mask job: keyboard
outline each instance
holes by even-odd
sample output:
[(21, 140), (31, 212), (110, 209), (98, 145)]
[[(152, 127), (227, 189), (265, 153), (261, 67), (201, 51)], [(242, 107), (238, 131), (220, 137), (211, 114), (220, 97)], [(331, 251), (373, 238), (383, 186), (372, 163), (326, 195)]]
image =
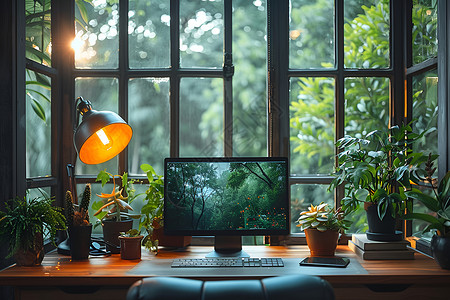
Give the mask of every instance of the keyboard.
[(211, 267), (215, 268), (226, 267), (284, 267), (283, 259), (279, 258), (256, 258), (240, 257), (238, 258), (188, 258), (174, 259), (171, 266), (173, 268), (204, 268)]

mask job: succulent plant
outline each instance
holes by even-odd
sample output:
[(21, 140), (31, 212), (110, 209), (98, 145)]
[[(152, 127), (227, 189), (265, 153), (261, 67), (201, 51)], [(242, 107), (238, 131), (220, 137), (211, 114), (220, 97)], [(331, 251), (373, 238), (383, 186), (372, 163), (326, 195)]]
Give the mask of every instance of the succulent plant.
[(337, 230), (341, 232), (348, 228), (351, 223), (352, 222), (344, 219), (344, 214), (341, 209), (335, 210), (334, 208), (330, 208), (328, 203), (323, 203), (323, 202), (316, 206), (311, 205), (307, 211), (302, 211), (298, 220), (297, 219), (298, 224), (297, 227), (301, 227), (302, 230), (309, 229), (316, 229), (320, 231), (333, 230)]

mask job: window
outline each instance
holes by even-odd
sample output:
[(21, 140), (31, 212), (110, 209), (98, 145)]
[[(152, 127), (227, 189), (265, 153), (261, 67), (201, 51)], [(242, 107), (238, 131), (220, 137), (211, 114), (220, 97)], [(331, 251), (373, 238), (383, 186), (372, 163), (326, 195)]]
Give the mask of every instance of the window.
[[(412, 3), (412, 13), (411, 44), (407, 72), (407, 81), (409, 85), (408, 93), (410, 98), (409, 109), (412, 113), (412, 119), (415, 120), (415, 125), (418, 130), (426, 130), (430, 133), (421, 140), (419, 144), (415, 145), (417, 151), (434, 154), (438, 153), (438, 116), (441, 105), (438, 105), (438, 70), (437, 57), (438, 53), (437, 48), (438, 43), (437, 39), (438, 25), (438, 5), (437, 1), (425, 0), (414, 0)], [(417, 236), (422, 236), (422, 230), (427, 226), (425, 222), (418, 220), (414, 220), (408, 230), (410, 234)], [(427, 212), (427, 208), (420, 203), (415, 202), (413, 209), (419, 212)], [(443, 164), (439, 163), (436, 175), (440, 172), (445, 172), (449, 169), (439, 170)]]
[[(24, 163), (28, 189), (35, 188), (43, 188), (49, 192), (51, 187), (56, 187), (55, 175), (52, 157), (54, 153), (52, 146), (53, 138), (52, 127), (57, 125), (53, 115), (55, 104), (54, 78), (58, 71), (52, 66), (52, 1), (48, 0), (38, 1), (24, 0), (25, 18), (25, 58), (26, 62), (25, 79), (26, 92), (24, 117), (25, 127), (25, 143), (26, 155)], [(35, 194), (31, 189), (29, 195)]]
[[(425, 118), (419, 126), (429, 126), (436, 118), (437, 110), (429, 111), (435, 104), (436, 73), (429, 63), (437, 54), (435, 1), (414, 1), (411, 45), (405, 45), (402, 38), (405, 28), (400, 17), (410, 3), (385, 0), (358, 1), (352, 0), (333, 1), (329, 0), (304, 1), (292, 0), (288, 2), (223, 0), (209, 1), (115, 1), (109, 0), (84, 3), (84, 10), (76, 7), (74, 80), (75, 94), (91, 100), (95, 109), (116, 111), (128, 120), (134, 129), (134, 135), (127, 152), (99, 166), (77, 165), (78, 182), (92, 181), (98, 171), (106, 168), (112, 173), (128, 172), (133, 176), (141, 176), (140, 163), (151, 163), (161, 174), (163, 158), (169, 156), (248, 156), (281, 155), (290, 157), (291, 170), (292, 232), (297, 232), (295, 221), (299, 212), (312, 203), (329, 202), (338, 205), (343, 190), (337, 190), (335, 195), (327, 191), (335, 161), (335, 140), (346, 134), (357, 135), (412, 119), (416, 114)], [(407, 50), (413, 52), (414, 70), (407, 73), (408, 93), (405, 107), (405, 87), (403, 75), (403, 57)], [(351, 232), (366, 230), (365, 215), (362, 211), (352, 215), (354, 222)], [(417, 68), (424, 63), (427, 76)], [(420, 112), (427, 109), (426, 117)]]
[[(334, 164), (334, 141), (345, 134), (366, 131), (419, 117), (419, 128), (436, 128), (434, 134), (440, 133), (437, 118), (445, 118), (444, 112), (436, 109), (436, 103), (443, 101), (437, 94), (438, 67), (437, 62), (437, 5), (446, 1), (330, 0), (300, 1), (265, 1), (223, 0), (211, 1), (167, 0), (147, 1), (141, 0), (47, 1), (25, 1), (23, 5), (25, 12), (26, 67), (23, 74), (27, 82), (23, 112), (19, 111), (19, 117), (25, 116), (27, 130), (22, 131), (25, 148), (22, 164), (26, 173), (27, 188), (50, 188), (53, 195), (63, 194), (67, 184), (64, 166), (72, 161), (74, 150), (67, 132), (72, 127), (70, 114), (75, 96), (82, 96), (92, 101), (94, 109), (116, 111), (133, 125), (134, 136), (127, 150), (114, 159), (101, 165), (91, 166), (77, 163), (77, 183), (93, 182), (99, 170), (105, 169), (118, 175), (126, 171), (136, 177), (143, 175), (139, 167), (143, 163), (151, 163), (162, 173), (162, 159), (167, 156), (290, 156), (291, 166), (292, 222), (307, 204), (325, 201), (338, 205), (342, 192), (338, 189), (334, 195), (326, 191)], [(421, 144), (446, 157), (447, 146), (438, 146), (434, 135)], [(70, 27), (75, 51), (74, 60), (62, 37), (66, 27)], [(354, 233), (364, 229), (364, 220), (355, 215)], [(411, 32), (409, 39), (404, 39), (405, 32)], [(414, 25), (407, 27), (409, 18)]]
[[(393, 71), (391, 58), (393, 49), (391, 44), (394, 20), (391, 20), (393, 4), (383, 0), (361, 1), (300, 1), (290, 0), (289, 31), (290, 55), (288, 75), (290, 79), (289, 94), (289, 129), (291, 172), (292, 191), (292, 225), (300, 211), (304, 210), (311, 204), (317, 205), (321, 202), (326, 202), (339, 204), (339, 193), (335, 200), (333, 194), (327, 191), (335, 161), (335, 150), (334, 142), (345, 134), (354, 135), (363, 134), (379, 128), (388, 128), (394, 117), (390, 108), (396, 100), (390, 96), (393, 90), (402, 88), (401, 84), (392, 83)], [(354, 222), (350, 232), (365, 231), (365, 213), (361, 210), (349, 216)]]

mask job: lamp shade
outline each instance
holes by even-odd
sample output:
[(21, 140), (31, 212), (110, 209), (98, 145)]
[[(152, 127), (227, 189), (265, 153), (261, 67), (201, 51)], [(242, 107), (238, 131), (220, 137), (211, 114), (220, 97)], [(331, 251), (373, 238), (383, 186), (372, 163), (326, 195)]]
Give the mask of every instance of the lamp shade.
[(98, 164), (111, 159), (125, 149), (132, 137), (132, 129), (120, 116), (113, 112), (107, 111), (100, 111), (90, 110), (83, 114), (83, 118), (81, 123), (76, 130), (74, 136), (74, 144), (80, 159), (83, 163), (90, 164)]

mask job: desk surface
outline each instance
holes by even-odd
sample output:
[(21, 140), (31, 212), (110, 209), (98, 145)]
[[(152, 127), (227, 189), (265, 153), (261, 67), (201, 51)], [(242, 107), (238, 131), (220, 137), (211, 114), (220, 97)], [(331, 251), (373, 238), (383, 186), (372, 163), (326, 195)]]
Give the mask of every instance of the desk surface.
[[(121, 260), (119, 255), (113, 255), (109, 257), (94, 257), (84, 261), (71, 261), (69, 257), (51, 253), (46, 255), (41, 266), (35, 267), (21, 267), (13, 266), (0, 272), (0, 285), (23, 286), (63, 286), (79, 285), (128, 286), (137, 280), (147, 276), (162, 275), (170, 275), (170, 270), (165, 274), (158, 274), (158, 269), (142, 272), (142, 265), (150, 266), (156, 264), (169, 266), (170, 259), (185, 257), (204, 257), (213, 247), (197, 246), (192, 246), (182, 251), (161, 250), (159, 254), (155, 256), (143, 250), (142, 260)], [(450, 271), (441, 269), (432, 259), (416, 252), (414, 260), (375, 260), (369, 261), (360, 259), (345, 246), (338, 246), (336, 256), (349, 257), (353, 263), (353, 267), (345, 269), (310, 267), (300, 267), (296, 269), (300, 273), (315, 274), (327, 280), (335, 286), (342, 284), (395, 284), (448, 285), (450, 281)], [(285, 258), (288, 264), (297, 266), (301, 259), (309, 255), (308, 246), (244, 246), (244, 250), (253, 257), (280, 257)], [(214, 277), (195, 269), (189, 269), (176, 276), (202, 279), (241, 278), (257, 278), (275, 276), (279, 274), (243, 272), (232, 275), (223, 272)], [(284, 269), (292, 272), (292, 267)]]

